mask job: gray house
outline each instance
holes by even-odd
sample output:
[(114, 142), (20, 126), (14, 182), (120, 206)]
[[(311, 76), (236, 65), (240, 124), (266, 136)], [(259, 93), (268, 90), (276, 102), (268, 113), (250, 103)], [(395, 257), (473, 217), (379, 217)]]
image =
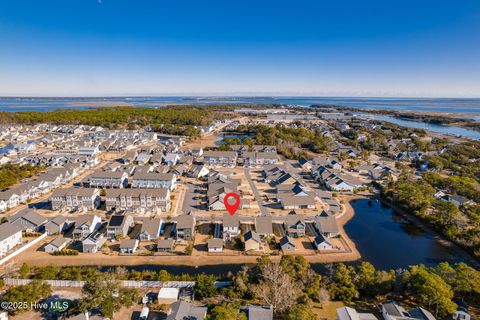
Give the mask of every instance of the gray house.
[(95, 253), (99, 251), (103, 245), (107, 240), (104, 235), (104, 233), (98, 230), (96, 231), (95, 231), (82, 241), (82, 252), (87, 253)]
[(120, 214), (112, 215), (107, 225), (107, 238), (114, 239), (118, 235), (125, 237), (133, 226), (134, 224), (133, 216), (126, 214), (124, 215)]
[(189, 240), (194, 238), (195, 232), (195, 217), (191, 215), (182, 215), (177, 218), (176, 229), (176, 240), (180, 239)]
[(45, 217), (35, 212), (35, 210), (30, 208), (26, 208), (9, 218), (9, 222), (18, 226), (24, 230), (28, 232), (38, 232), (44, 229), (45, 224), (48, 222), (48, 218)]
[(54, 239), (44, 247), (45, 252), (50, 253), (52, 253), (60, 251), (67, 247), (71, 240), (63, 237), (61, 236), (59, 236)]
[(143, 222), (141, 230), (138, 236), (141, 241), (148, 241), (156, 239), (158, 239), (163, 223), (163, 221), (159, 218), (154, 218), (150, 219), (145, 219)]

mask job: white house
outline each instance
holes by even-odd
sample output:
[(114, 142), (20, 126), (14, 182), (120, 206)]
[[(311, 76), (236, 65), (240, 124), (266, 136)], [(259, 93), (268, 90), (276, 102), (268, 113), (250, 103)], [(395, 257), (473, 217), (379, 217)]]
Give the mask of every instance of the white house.
[(16, 246), (20, 244), (22, 240), (22, 229), (18, 226), (14, 224), (7, 223), (0, 224), (0, 257), (4, 256), (12, 249)]

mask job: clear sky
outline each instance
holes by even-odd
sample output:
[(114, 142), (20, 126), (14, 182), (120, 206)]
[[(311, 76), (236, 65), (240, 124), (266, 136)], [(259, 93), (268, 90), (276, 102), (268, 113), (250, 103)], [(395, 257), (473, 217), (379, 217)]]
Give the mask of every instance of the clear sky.
[(68, 96), (137, 95), (264, 95), (371, 96), (403, 96), (480, 97), (480, 0), (474, 0), (292, 0), (288, 1), (276, 0), (151, 0), (56, 0), (1, 0), (0, 5), (0, 95)]

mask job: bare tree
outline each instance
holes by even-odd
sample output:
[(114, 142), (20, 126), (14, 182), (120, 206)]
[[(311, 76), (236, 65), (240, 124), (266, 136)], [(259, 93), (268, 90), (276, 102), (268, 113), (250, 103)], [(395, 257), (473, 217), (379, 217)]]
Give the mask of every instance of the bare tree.
[(255, 286), (254, 291), (257, 297), (265, 303), (273, 306), (275, 313), (281, 313), (289, 309), (293, 305), (295, 304), (299, 296), (299, 291), (297, 286), (288, 274), (285, 273), (280, 264), (276, 263), (268, 264), (262, 267), (262, 278), (259, 284)]
[(322, 309), (324, 305), (324, 304), (330, 300), (330, 296), (328, 290), (325, 288), (320, 288), (319, 292), (318, 293), (318, 298), (320, 302), (321, 306)]

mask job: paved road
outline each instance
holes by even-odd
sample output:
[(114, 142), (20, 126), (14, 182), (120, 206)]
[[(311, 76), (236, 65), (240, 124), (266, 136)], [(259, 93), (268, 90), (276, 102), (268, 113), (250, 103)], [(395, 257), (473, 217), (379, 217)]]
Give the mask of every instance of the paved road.
[(257, 202), (260, 209), (261, 214), (267, 216), (265, 215), (270, 215), (270, 214), (267, 209), (264, 205), (263, 201), (257, 188), (253, 181), (250, 172), (249, 168), (245, 168), (244, 171), (246, 177), (249, 184), (254, 195), (254, 197)]
[(198, 202), (195, 198), (197, 194), (195, 192), (195, 186), (188, 182), (189, 183), (185, 183), (185, 187), (186, 187), (185, 193), (183, 201), (182, 210), (183, 213), (186, 214), (192, 211), (196, 211), (197, 210), (196, 205), (197, 207)]

